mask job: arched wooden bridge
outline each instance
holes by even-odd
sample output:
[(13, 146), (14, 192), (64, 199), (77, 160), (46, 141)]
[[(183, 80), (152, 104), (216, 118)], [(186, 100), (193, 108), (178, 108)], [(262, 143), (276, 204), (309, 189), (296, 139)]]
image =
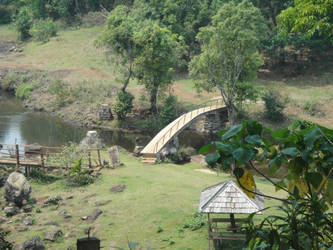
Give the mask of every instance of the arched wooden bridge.
[(141, 152), (142, 156), (143, 154), (142, 162), (149, 163), (153, 163), (156, 161), (158, 153), (163, 149), (163, 147), (182, 131), (190, 125), (192, 121), (210, 112), (225, 108), (225, 104), (223, 102), (222, 98), (215, 98), (208, 102), (205, 107), (199, 108), (191, 111), (182, 115), (175, 120), (169, 124), (156, 135), (145, 147)]

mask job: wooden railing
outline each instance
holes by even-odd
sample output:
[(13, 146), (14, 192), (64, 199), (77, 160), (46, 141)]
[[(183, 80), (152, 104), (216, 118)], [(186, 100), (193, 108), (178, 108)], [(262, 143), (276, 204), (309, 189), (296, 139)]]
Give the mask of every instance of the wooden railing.
[(222, 98), (217, 98), (213, 100), (211, 100), (200, 105), (203, 108), (198, 108), (190, 112), (186, 113), (179, 117), (177, 122), (172, 125), (156, 143), (153, 152), (156, 155), (159, 151), (174, 135), (175, 134), (185, 125), (201, 114), (205, 113), (209, 111), (214, 110), (223, 105), (223, 101)]

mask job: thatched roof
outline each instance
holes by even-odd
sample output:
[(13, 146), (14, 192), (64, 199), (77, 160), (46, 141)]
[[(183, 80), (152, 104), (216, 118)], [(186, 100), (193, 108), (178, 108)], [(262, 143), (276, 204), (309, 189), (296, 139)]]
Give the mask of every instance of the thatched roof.
[(255, 199), (249, 198), (237, 185), (234, 181), (228, 180), (207, 188), (202, 191), (200, 199), (199, 212), (206, 213), (223, 213), (244, 214), (248, 214), (256, 212), (260, 213), (262, 212), (257, 212), (264, 208), (264, 199), (260, 196), (256, 195)]

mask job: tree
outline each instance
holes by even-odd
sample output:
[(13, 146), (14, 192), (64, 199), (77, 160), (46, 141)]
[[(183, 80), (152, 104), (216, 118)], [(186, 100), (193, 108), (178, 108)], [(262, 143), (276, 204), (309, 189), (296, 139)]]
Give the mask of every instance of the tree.
[(130, 81), (133, 76), (133, 67), (134, 61), (137, 55), (137, 50), (136, 45), (134, 39), (134, 35), (137, 31), (139, 25), (135, 19), (130, 15), (130, 10), (127, 6), (121, 5), (117, 7), (110, 13), (103, 31), (97, 42), (100, 46), (101, 45), (108, 47), (111, 51), (114, 61), (118, 63), (118, 69), (124, 78), (124, 82), (121, 89), (124, 93)]
[(330, 41), (333, 43), (333, 0), (294, 0), (294, 7), (290, 7), (282, 12), (278, 17), (279, 25), (282, 30), (287, 33), (292, 32), (300, 32), (306, 34), (309, 38), (313, 37), (318, 36)]
[(232, 2), (223, 5), (218, 12), (212, 19), (212, 25), (201, 29), (197, 38), (202, 43), (201, 54), (193, 58), (190, 64), (190, 74), (197, 79), (196, 86), (199, 89), (211, 90), (213, 88), (218, 88), (227, 107), (229, 120), (232, 125), (234, 122), (234, 109), (236, 93), (236, 85), (238, 81), (252, 79), (256, 74), (258, 67), (264, 62), (258, 52), (260, 40), (265, 33), (266, 26), (263, 18), (259, 10), (248, 1), (244, 1), (238, 5)]
[[(258, 225), (251, 224), (248, 228), (249, 249), (325, 249), (333, 245), (333, 214), (329, 210), (333, 197), (326, 196), (333, 173), (333, 130), (308, 122), (298, 121), (288, 128), (279, 129), (274, 131), (264, 127), (260, 123), (253, 121), (246, 121), (218, 134), (222, 141), (217, 141), (203, 147), (199, 152), (207, 154), (206, 161), (210, 166), (214, 166), (226, 171), (232, 169), (235, 163), (236, 167), (233, 171), (239, 186), (248, 193), (282, 201), (283, 205), (278, 207), (284, 216), (271, 215), (267, 217)], [(258, 193), (253, 185), (249, 187), (241, 181), (243, 176), (247, 173), (249, 169), (275, 186), (276, 190), (282, 190), (287, 194), (287, 198), (274, 197), (270, 194)], [(279, 181), (272, 178), (280, 169), (284, 170), (280, 172)], [(266, 166), (265, 168), (258, 168), (258, 164)]]
[(171, 33), (171, 31), (166, 28), (161, 27), (156, 21), (146, 21), (143, 26), (134, 36), (134, 40), (139, 52), (134, 63), (134, 69), (135, 77), (139, 80), (139, 84), (143, 84), (150, 95), (150, 102), (151, 106), (150, 109), (152, 113), (157, 113), (157, 95), (159, 91), (164, 89), (172, 83), (174, 70), (173, 69), (178, 63), (179, 48), (180, 48), (176, 35)]

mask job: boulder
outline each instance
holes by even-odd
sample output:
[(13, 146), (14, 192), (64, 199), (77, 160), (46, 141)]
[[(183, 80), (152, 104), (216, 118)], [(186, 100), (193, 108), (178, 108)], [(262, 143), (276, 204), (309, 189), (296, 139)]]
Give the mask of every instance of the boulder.
[(122, 192), (126, 189), (126, 185), (122, 184), (114, 186), (109, 190), (113, 193), (117, 193)]
[(135, 146), (134, 151), (133, 149), (133, 154), (136, 158), (137, 157), (141, 156), (141, 152), (144, 148), (144, 146)]
[(28, 240), (24, 242), (21, 248), (23, 250), (45, 250), (45, 247), (42, 242), (39, 236), (34, 236)]
[(179, 142), (178, 137), (175, 137), (172, 141), (167, 144), (160, 152), (160, 157), (163, 159), (170, 157), (176, 154), (179, 148)]
[(102, 210), (101, 210), (97, 208), (96, 209), (95, 208), (90, 216), (88, 216), (87, 221), (88, 223), (92, 223), (93, 222), (103, 213)]
[(23, 174), (16, 172), (12, 172), (9, 176), (6, 182), (5, 187), (5, 198), (8, 203), (12, 202), (16, 204), (17, 206), (21, 207), (23, 203), (24, 199), (26, 201), (29, 199), (31, 191), (31, 187), (29, 183)]
[(124, 165), (120, 162), (119, 151), (118, 146), (113, 146), (108, 149), (109, 154), (112, 164), (112, 166), (113, 168), (118, 167)]
[(114, 119), (110, 108), (108, 104), (101, 104), (99, 111), (99, 119), (102, 120), (112, 120)]
[(19, 213), (20, 211), (18, 207), (14, 205), (12, 206), (6, 207), (4, 208), (4, 212), (8, 217), (13, 216)]
[(29, 226), (33, 225), (33, 220), (31, 216), (28, 216), (23, 219), (23, 224), (27, 226)]
[(49, 231), (45, 233), (44, 241), (45, 240), (53, 242), (57, 240), (57, 238), (61, 237), (63, 233), (62, 232), (60, 229), (56, 229), (58, 230)]

